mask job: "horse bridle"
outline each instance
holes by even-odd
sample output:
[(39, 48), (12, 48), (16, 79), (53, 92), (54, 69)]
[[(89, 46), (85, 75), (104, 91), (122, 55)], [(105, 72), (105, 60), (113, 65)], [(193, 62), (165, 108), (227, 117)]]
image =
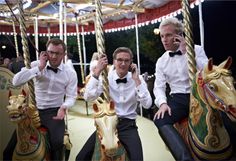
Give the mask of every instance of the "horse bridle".
[(206, 83), (203, 78), (202, 75), (202, 70), (201, 70), (198, 75), (198, 77), (197, 81), (199, 86), (203, 89), (204, 93), (205, 100), (206, 100), (209, 105), (208, 98), (209, 98), (219, 106), (223, 111), (228, 112), (229, 110), (229, 108), (227, 104), (225, 104), (225, 102), (216, 95), (214, 93), (211, 89), (209, 85), (209, 83)]

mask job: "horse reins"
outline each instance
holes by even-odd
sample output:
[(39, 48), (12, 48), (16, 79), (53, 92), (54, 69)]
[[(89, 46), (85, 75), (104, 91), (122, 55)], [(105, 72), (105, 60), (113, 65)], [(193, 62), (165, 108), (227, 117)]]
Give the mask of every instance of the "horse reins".
[(205, 99), (209, 105), (208, 98), (209, 98), (219, 106), (223, 111), (228, 112), (229, 110), (228, 106), (226, 105), (222, 99), (221, 99), (216, 95), (214, 93), (209, 86), (209, 83), (206, 83), (203, 79), (202, 74), (202, 70), (201, 70), (198, 75), (198, 80), (197, 78), (198, 85), (202, 88), (203, 88)]

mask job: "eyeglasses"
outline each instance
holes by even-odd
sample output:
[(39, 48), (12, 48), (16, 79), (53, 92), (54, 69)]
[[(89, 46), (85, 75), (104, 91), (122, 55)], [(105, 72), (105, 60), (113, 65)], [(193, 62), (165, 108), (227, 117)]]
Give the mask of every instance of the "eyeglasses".
[(57, 56), (59, 56), (63, 54), (64, 53), (56, 52), (48, 50), (47, 52), (49, 55), (53, 55), (53, 54)]
[(125, 59), (120, 58), (116, 59), (118, 63), (123, 63), (124, 61), (125, 64), (129, 64), (130, 63), (130, 59)]

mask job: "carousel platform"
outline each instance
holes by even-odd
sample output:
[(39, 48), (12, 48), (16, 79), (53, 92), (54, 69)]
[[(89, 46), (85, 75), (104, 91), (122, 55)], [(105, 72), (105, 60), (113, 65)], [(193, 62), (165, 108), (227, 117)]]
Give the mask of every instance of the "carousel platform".
[[(90, 103), (89, 102), (86, 110), (86, 105), (85, 101), (81, 100), (77, 100), (76, 105), (69, 110), (68, 115), (68, 127), (71, 141), (73, 145), (70, 156), (69, 160), (74, 161), (76, 156), (88, 138), (95, 130), (94, 122), (93, 117), (93, 113), (92, 104)], [(160, 137), (157, 129), (151, 120), (148, 119), (140, 116), (138, 116), (137, 121), (138, 128), (142, 143), (143, 147), (144, 159), (144, 161), (174, 161), (174, 159), (170, 153), (167, 149)]]

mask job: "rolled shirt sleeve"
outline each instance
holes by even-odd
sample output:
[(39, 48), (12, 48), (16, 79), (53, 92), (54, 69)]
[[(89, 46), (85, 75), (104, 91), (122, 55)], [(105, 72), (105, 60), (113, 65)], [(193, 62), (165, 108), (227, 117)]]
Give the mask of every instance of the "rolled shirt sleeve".
[(30, 69), (25, 67), (22, 68), (21, 71), (14, 75), (12, 82), (14, 86), (19, 86), (24, 84), (33, 78), (41, 74), (41, 73), (38, 66), (37, 62), (33, 62), (31, 63), (31, 67)]
[(96, 97), (99, 97), (103, 91), (102, 85), (102, 81), (100, 76), (99, 79), (97, 79), (92, 76), (91, 76), (89, 80), (87, 86), (86, 84), (84, 95), (84, 99), (87, 101), (92, 101), (96, 99), (98, 98)]
[(151, 107), (152, 103), (152, 99), (149, 91), (148, 90), (147, 85), (141, 76), (140, 77), (141, 83), (140, 85), (136, 87), (137, 99), (145, 109), (147, 109)]

